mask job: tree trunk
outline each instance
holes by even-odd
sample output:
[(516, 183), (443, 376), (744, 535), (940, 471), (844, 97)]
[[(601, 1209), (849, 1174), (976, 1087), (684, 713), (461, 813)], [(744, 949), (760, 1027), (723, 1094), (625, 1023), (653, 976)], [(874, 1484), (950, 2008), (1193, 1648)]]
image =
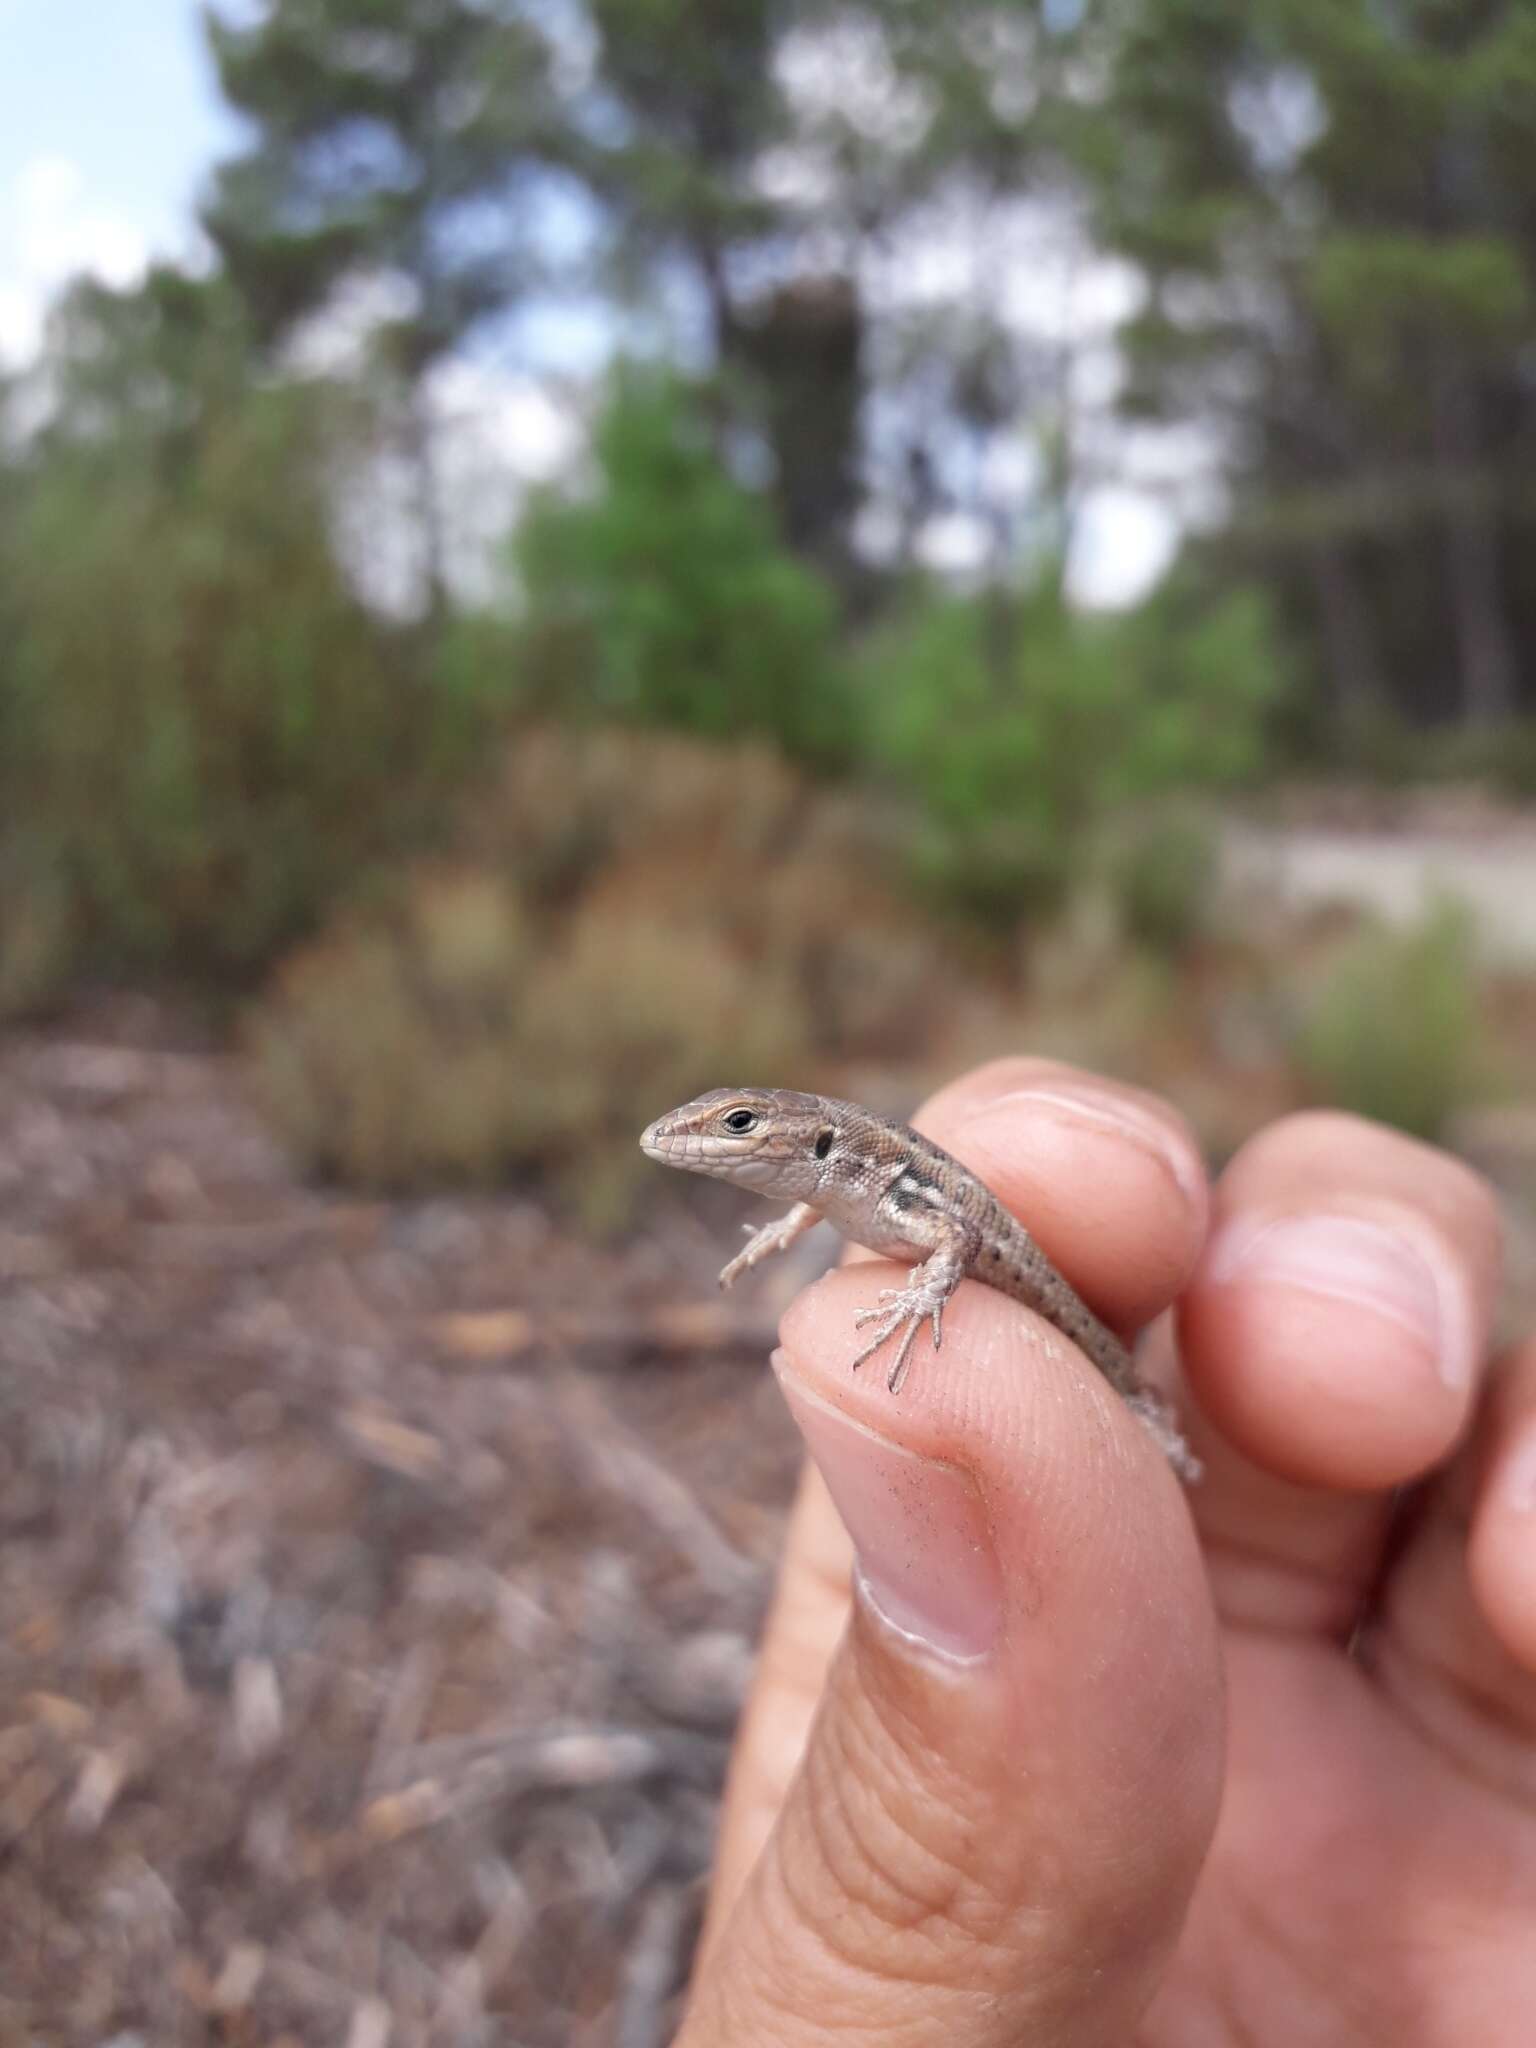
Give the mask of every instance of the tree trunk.
[(416, 514), (422, 549), (421, 579), (424, 628), (433, 635), (445, 617), (448, 598), (446, 579), (442, 502), (438, 484), (431, 412), (424, 379), (419, 379), (406, 397), (405, 441), (407, 461), (411, 470)]
[(1449, 366), (1436, 379), (1432, 403), (1434, 444), (1442, 481), (1450, 589), (1456, 633), (1464, 723), (1478, 727), (1496, 727), (1516, 715), (1518, 665), (1503, 596), (1499, 559), (1498, 509), (1485, 476), (1469, 388), (1463, 374)]
[(1379, 658), (1374, 629), (1355, 574), (1340, 543), (1321, 538), (1311, 551), (1311, 573), (1317, 596), (1335, 706), (1344, 719), (1363, 722), (1389, 709), (1389, 696)]

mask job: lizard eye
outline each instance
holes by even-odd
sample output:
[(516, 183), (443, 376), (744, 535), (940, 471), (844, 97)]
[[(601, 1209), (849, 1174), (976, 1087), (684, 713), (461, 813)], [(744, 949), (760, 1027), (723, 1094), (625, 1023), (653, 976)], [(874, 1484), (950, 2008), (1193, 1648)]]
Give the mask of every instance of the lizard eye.
[(722, 1120), (724, 1127), (733, 1133), (744, 1134), (754, 1129), (759, 1119), (754, 1113), (746, 1109), (737, 1109), (727, 1114)]

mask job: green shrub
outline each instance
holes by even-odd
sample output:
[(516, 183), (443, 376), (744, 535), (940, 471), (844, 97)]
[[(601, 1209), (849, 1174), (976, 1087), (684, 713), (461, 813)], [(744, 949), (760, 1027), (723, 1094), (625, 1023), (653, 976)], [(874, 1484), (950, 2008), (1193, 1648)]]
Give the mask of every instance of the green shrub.
[(1319, 1099), (1428, 1139), (1438, 1136), (1475, 1081), (1479, 1052), (1479, 993), (1473, 958), (1470, 921), (1462, 907), (1447, 902), (1409, 929), (1371, 928), (1352, 939), (1325, 972), (1299, 1028), (1297, 1056), (1306, 1081)]
[(1201, 818), (1174, 815), (1155, 820), (1120, 836), (1107, 855), (1107, 879), (1123, 935), (1161, 958), (1176, 959), (1186, 953), (1208, 930), (1220, 856), (1212, 827)]
[(1129, 805), (1182, 787), (1229, 783), (1253, 773), (1263, 759), (1264, 719), (1282, 675), (1265, 609), (1246, 592), (1199, 604), (1178, 590), (1125, 617), (1084, 616), (1065, 603), (1058, 580), (1046, 578), (1015, 596), (927, 598), (869, 645), (862, 664), (875, 745), (882, 760), (920, 800), (927, 820), (915, 843), (919, 875), (965, 906), (1006, 918), (1056, 902), (1085, 864), (1107, 821)]
[(1518, 717), (1492, 725), (1417, 724), (1389, 708), (1373, 707), (1338, 717), (1312, 736), (1312, 750), (1321, 756), (1311, 766), (1319, 774), (1396, 790), (1469, 783), (1519, 802), (1536, 796), (1536, 717)]
[(64, 992), (77, 955), (78, 941), (69, 894), (56, 865), (41, 849), (17, 843), (0, 847), (0, 1023), (48, 1009)]
[(515, 561), (528, 606), (522, 656), (529, 688), (546, 708), (678, 729), (715, 740), (764, 735), (800, 757), (823, 762), (845, 754), (850, 740), (849, 705), (835, 646), (837, 604), (829, 585), (790, 555), (776, 536), (767, 502), (731, 477), (713, 447), (703, 395), (674, 376), (630, 370), (621, 374), (594, 433), (595, 488), (582, 498), (550, 490), (535, 500), (518, 529)]
[(334, 458), (351, 446), (352, 419), (326, 391), (246, 382), (222, 355), (214, 368), (189, 366), (146, 303), (94, 289), (69, 300), (48, 370), (67, 384), (91, 371), (87, 390), (12, 463), (0, 516), (0, 587), (5, 643), (0, 688), (0, 812), (50, 853), (83, 947), (104, 964), (245, 977), (311, 924), (367, 859), (407, 838), (429, 817), (449, 770), (466, 756), (473, 722), (462, 704), (424, 686), (413, 646), (367, 611), (350, 589), (330, 544)]

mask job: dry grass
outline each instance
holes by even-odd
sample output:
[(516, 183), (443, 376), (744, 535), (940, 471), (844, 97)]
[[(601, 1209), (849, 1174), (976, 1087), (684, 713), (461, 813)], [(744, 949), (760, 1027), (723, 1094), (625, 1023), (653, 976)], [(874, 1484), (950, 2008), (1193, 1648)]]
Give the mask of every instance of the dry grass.
[(636, 1119), (727, 1078), (816, 1080), (833, 1061), (907, 1056), (931, 1038), (936, 1015), (963, 985), (946, 942), (882, 880), (878, 821), (867, 809), (814, 788), (763, 749), (718, 750), (656, 736), (535, 732), (511, 748), (494, 791), (468, 821), (457, 860), (401, 869), (287, 963), (247, 1021), (260, 1095), (300, 1156), (351, 1184), (389, 1189), (425, 1184), (485, 1185), (513, 1171), (537, 1172), (574, 1197), (589, 1225), (613, 1224), (627, 1214), (645, 1170), (632, 1141)]

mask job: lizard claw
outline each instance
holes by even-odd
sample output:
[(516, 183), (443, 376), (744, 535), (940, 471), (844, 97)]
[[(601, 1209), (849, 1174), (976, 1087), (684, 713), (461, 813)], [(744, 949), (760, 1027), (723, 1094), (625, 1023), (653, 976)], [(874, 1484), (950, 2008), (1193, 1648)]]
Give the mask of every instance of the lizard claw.
[(903, 1316), (915, 1312), (914, 1304), (916, 1296), (923, 1294), (924, 1306), (920, 1313), (927, 1313), (927, 1297), (923, 1290), (910, 1286), (903, 1289), (889, 1288), (881, 1290), (877, 1296), (875, 1304), (856, 1311), (854, 1319), (857, 1325), (891, 1313), (893, 1306), (900, 1305)]
[(942, 1316), (945, 1298), (918, 1284), (902, 1289), (883, 1289), (876, 1304), (856, 1311), (853, 1319), (857, 1328), (873, 1322), (876, 1326), (871, 1337), (851, 1363), (855, 1370), (900, 1331), (902, 1337), (887, 1381), (891, 1392), (898, 1392), (907, 1372), (916, 1339), (925, 1322), (931, 1321), (936, 1351), (942, 1340)]

